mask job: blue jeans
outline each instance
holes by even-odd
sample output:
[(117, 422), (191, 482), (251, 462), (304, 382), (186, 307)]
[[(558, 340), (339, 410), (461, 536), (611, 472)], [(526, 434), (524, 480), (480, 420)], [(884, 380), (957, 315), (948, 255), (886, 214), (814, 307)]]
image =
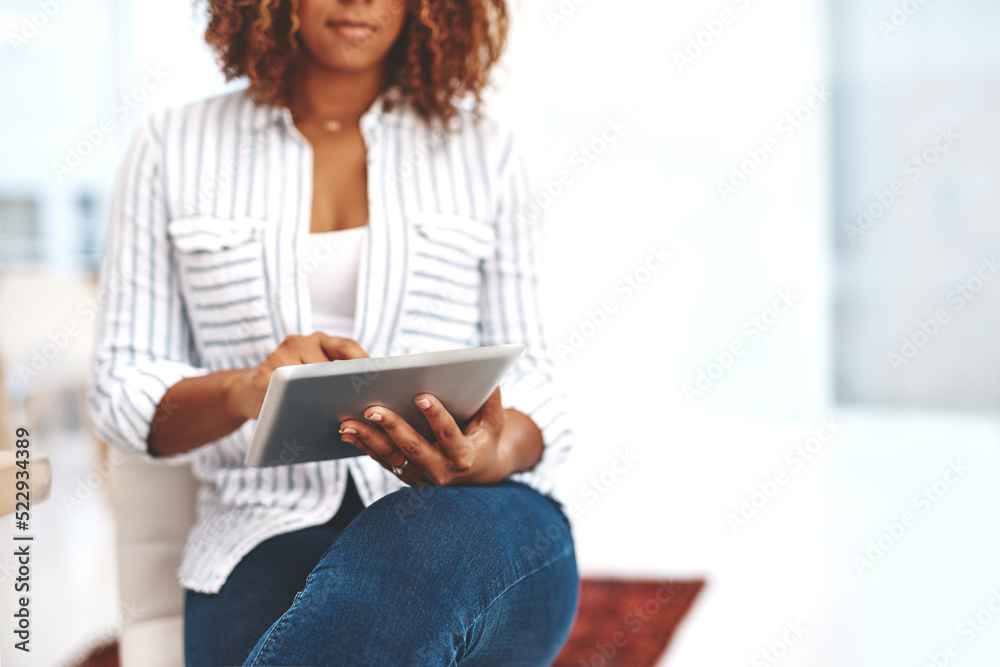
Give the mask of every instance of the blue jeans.
[(406, 487), (364, 508), (351, 481), (341, 509), (329, 523), (281, 535), (262, 542), (240, 562), (217, 594), (185, 592), (185, 650), (187, 666), (254, 665), (447, 666), (549, 665), (567, 638), (575, 612), (579, 584), (570, 525), (557, 503), (524, 484), (510, 481), (487, 487)]

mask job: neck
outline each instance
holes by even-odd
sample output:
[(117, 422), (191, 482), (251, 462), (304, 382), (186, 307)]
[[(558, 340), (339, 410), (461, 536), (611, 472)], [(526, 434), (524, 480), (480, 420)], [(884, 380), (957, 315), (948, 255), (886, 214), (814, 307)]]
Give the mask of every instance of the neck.
[(339, 72), (313, 65), (308, 65), (301, 71), (291, 104), (292, 114), (298, 119), (320, 121), (335, 120), (345, 125), (357, 125), (362, 115), (368, 110), (383, 88), (385, 79), (384, 72), (380, 66), (357, 72)]

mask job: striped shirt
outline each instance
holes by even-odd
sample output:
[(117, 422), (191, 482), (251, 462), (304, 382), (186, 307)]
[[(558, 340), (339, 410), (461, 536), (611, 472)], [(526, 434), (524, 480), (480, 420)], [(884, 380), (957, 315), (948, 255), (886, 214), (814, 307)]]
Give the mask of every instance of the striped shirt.
[[(100, 280), (106, 306), (98, 317), (94, 359), (88, 383), (88, 408), (93, 429), (108, 443), (149, 456), (146, 442), (154, 414), (168, 387), (187, 377), (259, 364), (289, 335), (313, 332), (308, 277), (326, 253), (301, 253), (310, 229), (313, 176), (311, 145), (295, 128), (288, 108), (256, 104), (241, 90), (156, 114), (137, 129), (117, 176)], [(554, 492), (554, 475), (573, 441), (563, 394), (553, 377), (554, 364), (544, 336), (537, 290), (541, 230), (535, 216), (518, 215), (530, 197), (522, 161), (511, 132), (493, 120), (464, 112), (447, 127), (424, 122), (404, 104), (386, 112), (379, 98), (360, 119), (366, 147), (370, 218), (361, 251), (353, 336), (372, 357), (506, 343), (524, 343), (525, 352), (500, 384), (503, 404), (529, 415), (541, 430), (546, 445), (542, 461), (531, 471), (511, 476), (545, 493)], [(250, 420), (228, 436), (167, 461), (190, 462), (200, 485), (197, 522), (189, 535), (179, 573), (181, 585), (194, 591), (217, 592), (240, 559), (265, 538), (329, 521), (339, 507), (350, 473), (366, 506), (403, 484), (369, 457), (255, 469), (241, 465), (256, 421)]]

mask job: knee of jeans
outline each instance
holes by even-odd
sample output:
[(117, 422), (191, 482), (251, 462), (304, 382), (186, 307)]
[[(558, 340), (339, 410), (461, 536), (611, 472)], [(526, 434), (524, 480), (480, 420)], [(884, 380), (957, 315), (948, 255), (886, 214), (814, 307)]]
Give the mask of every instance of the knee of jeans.
[(419, 516), (425, 516), (433, 514), (439, 511), (448, 511), (447, 507), (458, 501), (457, 496), (461, 494), (458, 489), (448, 487), (422, 486), (420, 487), (405, 487), (383, 497), (368, 509), (386, 513), (389, 519), (401, 522), (411, 520)]
[(552, 520), (540, 525), (532, 526), (525, 536), (524, 534), (517, 547), (518, 558), (530, 571), (544, 566), (563, 557), (567, 557), (575, 564), (575, 550), (571, 529), (560, 517), (556, 516)]

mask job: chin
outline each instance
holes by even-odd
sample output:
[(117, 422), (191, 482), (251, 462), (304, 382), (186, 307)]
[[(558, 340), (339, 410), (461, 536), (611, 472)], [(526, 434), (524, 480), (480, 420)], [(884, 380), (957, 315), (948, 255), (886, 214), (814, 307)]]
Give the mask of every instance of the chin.
[(384, 48), (373, 44), (359, 46), (345, 41), (338, 44), (328, 45), (321, 51), (311, 51), (307, 49), (308, 58), (311, 63), (327, 70), (350, 73), (367, 71), (382, 64), (387, 56), (391, 45)]

